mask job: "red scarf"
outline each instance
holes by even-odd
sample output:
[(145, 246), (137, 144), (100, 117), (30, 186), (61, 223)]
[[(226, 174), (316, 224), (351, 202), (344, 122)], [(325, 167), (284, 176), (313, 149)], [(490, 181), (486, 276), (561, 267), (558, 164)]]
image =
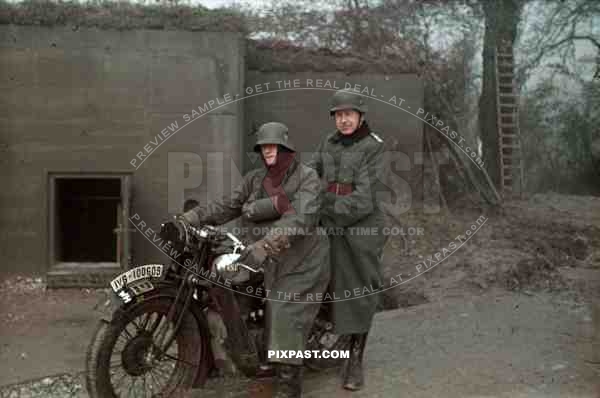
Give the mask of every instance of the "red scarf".
[(262, 185), (268, 195), (271, 199), (277, 211), (280, 215), (287, 214), (295, 214), (295, 211), (281, 184), (289, 168), (292, 164), (295, 158), (296, 153), (292, 152), (282, 151), (278, 151), (275, 164), (271, 166), (267, 166), (268, 170), (266, 175), (263, 180)]

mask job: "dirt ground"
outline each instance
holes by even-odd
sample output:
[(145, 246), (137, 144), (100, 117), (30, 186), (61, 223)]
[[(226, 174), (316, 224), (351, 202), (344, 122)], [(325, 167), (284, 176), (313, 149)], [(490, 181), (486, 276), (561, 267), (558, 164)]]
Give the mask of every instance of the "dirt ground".
[[(462, 247), (416, 278), (382, 294), (384, 312), (378, 313), (368, 349), (368, 387), (352, 396), (397, 397), (600, 397), (600, 244), (600, 198), (547, 194), (510, 202), (501, 209), (481, 208), (468, 199), (448, 204), (451, 209), (428, 215), (415, 211), (399, 216), (403, 227), (423, 227), (423, 236), (396, 236), (389, 239), (384, 254), (385, 276), (415, 274), (416, 264), (431, 257), (462, 235), (483, 215), (486, 220)], [(46, 291), (42, 280), (12, 278), (0, 284), (0, 387), (0, 397), (26, 389), (29, 397), (84, 396), (79, 375), (68, 376), (83, 370), (83, 357), (96, 321), (92, 310), (101, 295), (101, 291), (79, 290)], [(339, 388), (335, 375), (313, 375), (307, 391), (307, 397), (346, 396)], [(213, 386), (192, 396), (266, 396), (264, 390), (249, 388), (247, 384), (231, 381), (226, 389)], [(60, 387), (62, 394), (49, 393)]]
[[(478, 229), (462, 247), (450, 255), (440, 256), (443, 260), (418, 277), (385, 293), (384, 308), (402, 307), (429, 301), (436, 301), (450, 289), (463, 289), (466, 293), (481, 294), (493, 286), (515, 292), (530, 291), (543, 291), (571, 295), (585, 301), (592, 302), (600, 298), (600, 286), (595, 276), (600, 268), (600, 198), (548, 194), (531, 196), (522, 200), (509, 202), (499, 209), (480, 207), (465, 197), (458, 203), (449, 203), (450, 210), (442, 209), (435, 214), (425, 215), (421, 212), (408, 212), (399, 217), (404, 227), (421, 227), (425, 230), (422, 236), (394, 236), (389, 239), (384, 252), (384, 272), (387, 278), (400, 273), (415, 273), (416, 264), (433, 256), (449, 246), (449, 242), (465, 242), (466, 232), (474, 224)], [(485, 216), (485, 223), (478, 225), (476, 221)]]

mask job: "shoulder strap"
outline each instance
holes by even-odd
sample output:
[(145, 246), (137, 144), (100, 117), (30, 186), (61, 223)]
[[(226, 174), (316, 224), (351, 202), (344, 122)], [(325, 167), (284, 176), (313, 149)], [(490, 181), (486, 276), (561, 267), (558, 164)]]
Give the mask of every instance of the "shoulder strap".
[(381, 138), (375, 133), (374, 132), (370, 132), (370, 134), (374, 139), (380, 143), (383, 143), (384, 142), (382, 138)]

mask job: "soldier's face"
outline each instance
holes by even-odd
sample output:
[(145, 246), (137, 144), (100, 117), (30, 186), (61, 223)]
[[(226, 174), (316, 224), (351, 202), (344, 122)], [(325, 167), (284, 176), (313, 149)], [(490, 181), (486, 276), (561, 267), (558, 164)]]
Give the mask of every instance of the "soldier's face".
[(261, 144), (261, 149), (262, 155), (267, 166), (271, 166), (275, 164), (277, 159), (278, 147), (276, 144), (263, 144), (262, 146)]
[(360, 122), (360, 113), (354, 110), (340, 110), (335, 112), (335, 117), (336, 127), (341, 133), (345, 135), (349, 135), (353, 133), (358, 127)]

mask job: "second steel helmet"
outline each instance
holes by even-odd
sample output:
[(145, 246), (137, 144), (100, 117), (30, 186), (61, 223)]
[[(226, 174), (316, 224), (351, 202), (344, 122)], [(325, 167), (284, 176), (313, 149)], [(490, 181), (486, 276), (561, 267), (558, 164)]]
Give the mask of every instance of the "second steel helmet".
[(361, 95), (360, 95), (349, 90), (338, 90), (333, 96), (331, 100), (331, 105), (329, 110), (331, 115), (340, 110), (347, 110), (349, 109), (357, 111), (362, 114), (367, 112), (367, 107)]

